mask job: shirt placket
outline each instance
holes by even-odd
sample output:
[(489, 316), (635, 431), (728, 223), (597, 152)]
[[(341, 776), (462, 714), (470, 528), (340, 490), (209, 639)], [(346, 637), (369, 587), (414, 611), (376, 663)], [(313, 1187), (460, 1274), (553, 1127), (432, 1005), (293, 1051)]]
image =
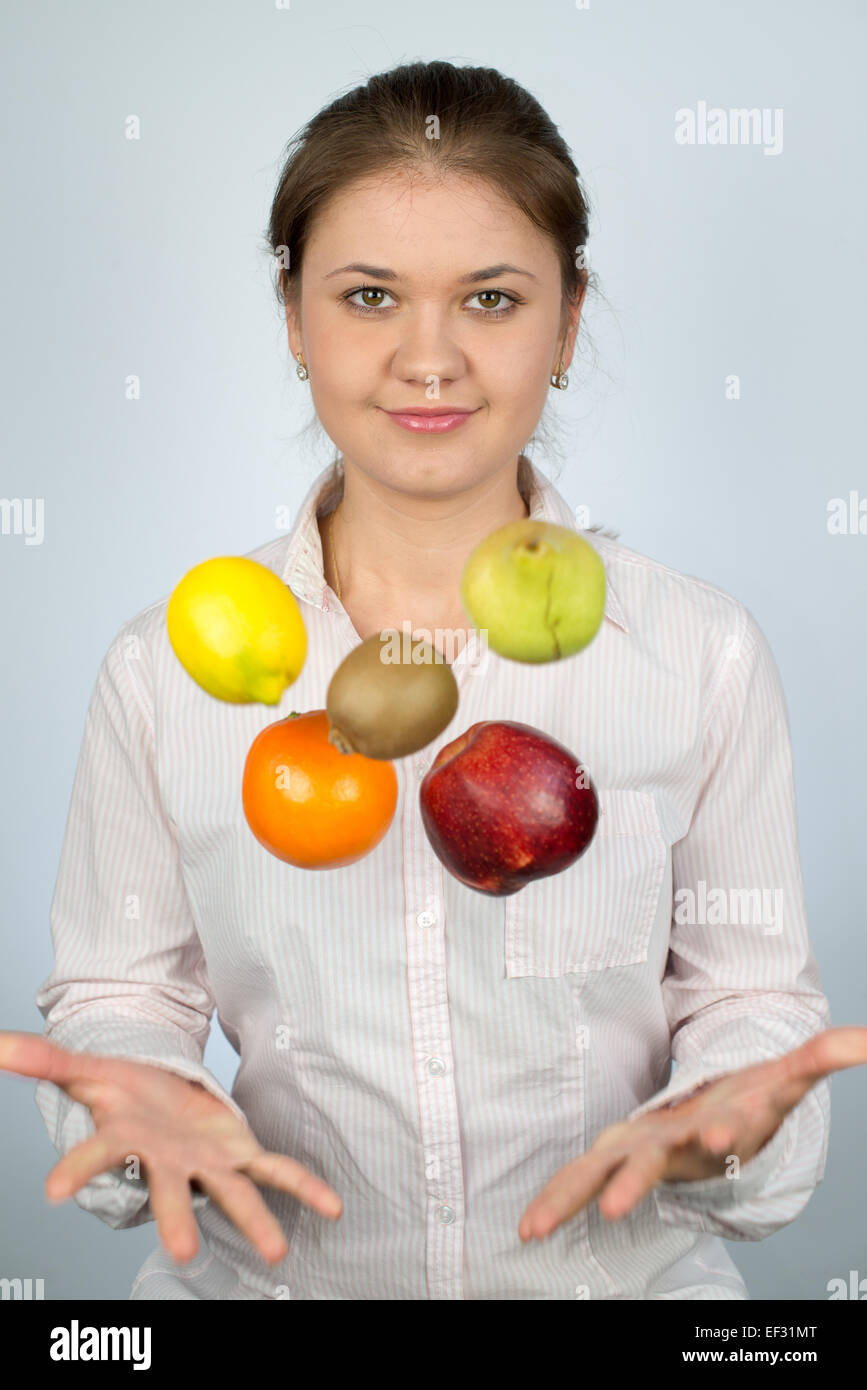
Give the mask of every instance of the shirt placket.
[[(427, 840), (419, 810), (419, 788), (435, 755), (423, 751), (402, 763), (407, 778), (403, 809), (403, 826), (408, 984), (415, 1073), (424, 1159), (426, 1226), (426, 1269), (429, 1297), (436, 1299), (462, 1299), (465, 1210), (460, 1126), (449, 1010), (443, 882), (445, 870)], [(461, 692), (469, 679), (478, 679), (487, 666), (487, 652), (470, 645), (461, 650), (452, 667)]]
[(418, 807), (419, 788), (431, 760), (422, 755), (406, 759), (403, 767), (407, 778), (403, 812), (403, 823), (408, 987), (413, 1047), (413, 1058), (424, 1159), (426, 1230), (426, 1272), (429, 1297), (436, 1299), (461, 1299), (464, 1214), (463, 1171), (448, 999), (442, 868), (426, 838)]

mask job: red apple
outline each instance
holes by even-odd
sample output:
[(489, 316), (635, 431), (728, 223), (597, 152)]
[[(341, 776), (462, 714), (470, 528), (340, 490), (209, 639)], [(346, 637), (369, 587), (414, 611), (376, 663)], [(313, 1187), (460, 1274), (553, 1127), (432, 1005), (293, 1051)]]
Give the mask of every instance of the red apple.
[(458, 880), (481, 892), (499, 896), (515, 893), (530, 881), (564, 871), (584, 853), (594, 837), (599, 813), (598, 796), (587, 771), (572, 752), (542, 731), (523, 723), (505, 720), (478, 722), (440, 749), (420, 787), (420, 812), (428, 839), (443, 864)]

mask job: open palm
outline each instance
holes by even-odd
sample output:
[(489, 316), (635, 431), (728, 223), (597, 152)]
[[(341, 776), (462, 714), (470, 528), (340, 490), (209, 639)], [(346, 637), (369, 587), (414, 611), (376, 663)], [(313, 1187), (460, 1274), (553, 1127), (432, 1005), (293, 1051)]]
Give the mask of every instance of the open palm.
[(91, 1110), (96, 1133), (70, 1150), (51, 1170), (44, 1185), (47, 1197), (56, 1202), (69, 1197), (99, 1174), (138, 1157), (148, 1184), (150, 1203), (163, 1244), (177, 1261), (191, 1260), (198, 1249), (197, 1227), (192, 1205), (191, 1183), (209, 1195), (271, 1264), (285, 1257), (288, 1249), (283, 1229), (264, 1201), (256, 1182), (284, 1190), (331, 1220), (340, 1217), (342, 1201), (328, 1184), (288, 1156), (263, 1150), (249, 1127), (226, 1105), (199, 1085), (158, 1066), (66, 1050), (35, 1034), (0, 1031), (0, 1069), (52, 1082)]
[(724, 1175), (730, 1154), (745, 1163), (769, 1141), (787, 1115), (815, 1083), (836, 1070), (867, 1063), (867, 1027), (835, 1027), (821, 1032), (781, 1057), (733, 1071), (710, 1082), (678, 1103), (648, 1111), (631, 1121), (620, 1122), (602, 1130), (589, 1150), (558, 1171), (527, 1207), (517, 1229), (521, 1240), (543, 1239), (598, 1196), (600, 1213), (611, 1221), (625, 1216), (660, 1181), (688, 1181)]

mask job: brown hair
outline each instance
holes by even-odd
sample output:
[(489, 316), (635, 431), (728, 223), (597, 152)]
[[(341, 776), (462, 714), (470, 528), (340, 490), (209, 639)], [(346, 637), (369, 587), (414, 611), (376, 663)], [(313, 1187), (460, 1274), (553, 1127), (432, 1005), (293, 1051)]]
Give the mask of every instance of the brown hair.
[[(589, 236), (589, 204), (567, 145), (538, 101), (514, 80), (489, 67), (458, 67), (440, 60), (410, 63), (373, 76), (320, 110), (289, 143), (270, 213), (266, 245), (279, 264), (275, 288), (280, 305), (298, 304), (305, 247), (315, 219), (331, 197), (361, 179), (402, 169), (483, 179), (509, 198), (551, 240), (560, 260), (564, 321), (568, 303), (582, 299), (588, 287), (597, 290), (596, 276), (585, 267)], [(433, 117), (439, 122), (435, 138), (430, 138)]]

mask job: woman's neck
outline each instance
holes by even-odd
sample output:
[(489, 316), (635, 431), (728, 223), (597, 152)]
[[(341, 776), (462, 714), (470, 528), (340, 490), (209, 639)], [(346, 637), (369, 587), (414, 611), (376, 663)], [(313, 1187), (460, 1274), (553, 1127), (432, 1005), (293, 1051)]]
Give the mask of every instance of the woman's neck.
[(494, 529), (529, 516), (530, 468), (522, 456), (518, 469), (519, 493), (514, 465), (473, 489), (448, 498), (422, 499), (394, 491), (353, 466), (342, 463), (343, 482), (333, 514), (320, 517), (325, 577), (333, 590), (340, 588), (341, 602), (348, 608), (354, 599), (368, 610), (389, 607), (398, 595), (408, 618), (417, 613), (437, 613), (458, 610), (460, 580), (470, 552)]

